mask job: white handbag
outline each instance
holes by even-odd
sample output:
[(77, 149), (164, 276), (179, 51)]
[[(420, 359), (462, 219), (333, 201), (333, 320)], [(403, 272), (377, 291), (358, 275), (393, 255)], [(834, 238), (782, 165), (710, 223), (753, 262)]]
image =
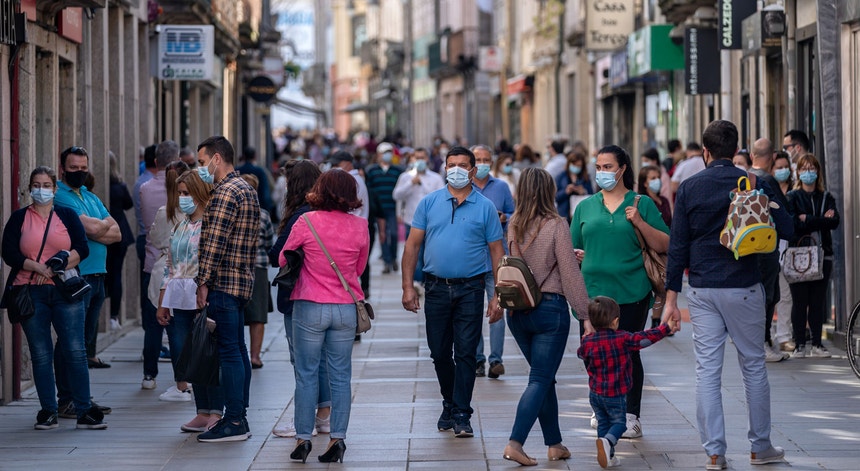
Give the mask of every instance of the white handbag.
[(814, 245), (791, 247), (787, 248), (782, 256), (782, 268), (783, 274), (789, 284), (796, 283), (814, 281), (820, 280), (824, 278), (824, 252), (817, 239), (811, 235), (805, 235), (797, 242), (800, 244), (806, 239), (810, 239)]

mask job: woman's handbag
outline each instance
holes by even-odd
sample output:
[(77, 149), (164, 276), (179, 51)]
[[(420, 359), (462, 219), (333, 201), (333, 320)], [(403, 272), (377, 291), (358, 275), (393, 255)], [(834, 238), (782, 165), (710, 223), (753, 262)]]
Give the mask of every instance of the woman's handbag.
[(185, 343), (176, 364), (176, 378), (195, 384), (200, 384), (210, 386), (219, 386), (220, 360), (216, 333), (214, 332), (215, 322), (208, 318), (205, 307), (194, 319), (191, 330), (186, 337)]
[(304, 259), (304, 251), (300, 248), (296, 250), (286, 250), (283, 252), (286, 260), (285, 266), (280, 268), (279, 272), (273, 280), (272, 285), (289, 291), (293, 290), (298, 279)]
[[(30, 284), (34, 278), (35, 272), (31, 272), (28, 283), (29, 284), (13, 286), (12, 283), (19, 271), (15, 271), (9, 275), (2, 299), (0, 302), (0, 308), (6, 308), (9, 321), (14, 324), (24, 322), (30, 318), (35, 314), (35, 310), (30, 293)], [(44, 249), (53, 215), (53, 210), (52, 210), (47, 221), (44, 236), (36, 259), (37, 263), (40, 259)]]
[(325, 247), (315, 229), (306, 215), (302, 216), (331, 265), (335, 271), (344, 288), (350, 295), (355, 303), (357, 320), (356, 329), (356, 334), (361, 334), (371, 329), (371, 321), (375, 316), (371, 305), (367, 302), (363, 300), (358, 300), (354, 293), (349, 286), (338, 267)]
[(796, 283), (822, 280), (824, 277), (824, 251), (817, 239), (810, 234), (802, 237), (798, 240), (798, 246), (806, 239), (812, 240), (812, 245), (792, 247), (787, 248), (782, 255), (781, 265), (784, 277), (789, 284)]
[[(653, 291), (656, 296), (661, 297), (665, 295), (667, 255), (659, 253), (648, 245), (638, 228), (634, 226), (634, 230), (637, 236), (642, 252), (644, 266)], [(634, 202), (634, 207), (638, 208), (638, 203), (641, 195), (636, 195)]]

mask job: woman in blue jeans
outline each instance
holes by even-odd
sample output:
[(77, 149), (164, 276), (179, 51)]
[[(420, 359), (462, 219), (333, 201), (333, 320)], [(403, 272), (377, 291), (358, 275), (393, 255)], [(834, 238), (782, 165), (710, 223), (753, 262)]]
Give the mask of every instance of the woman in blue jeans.
[[(278, 268), (280, 255), (296, 221), (311, 209), (306, 199), (307, 195), (321, 174), (319, 167), (311, 161), (301, 160), (290, 160), (284, 166), (282, 171), (289, 189), (284, 204), (284, 215), (278, 229), (278, 237), (269, 252), (270, 265)], [(331, 393), (325, 365), (321, 363), (319, 371), (319, 381), (320, 387), (317, 407), (316, 424), (313, 434), (330, 432)], [(292, 334), (293, 302), (289, 299), (292, 291), (279, 286), (277, 290), (277, 310), (283, 314), (285, 330), (290, 356), (290, 361), (295, 370), (295, 355), (293, 347)], [(297, 436), (294, 422), (291, 418), (289, 421), (273, 428), (272, 432), (276, 437), (291, 438)]]
[(535, 466), (537, 461), (525, 453), (523, 446), (536, 420), (540, 422), (548, 459), (552, 461), (570, 458), (570, 451), (563, 445), (558, 419), (558, 401), (555, 388), (555, 377), (563, 357), (570, 328), (569, 304), (583, 321), (587, 332), (593, 331), (587, 317), (588, 296), (574, 251), (566, 219), (558, 214), (554, 204), (555, 184), (550, 174), (543, 169), (529, 168), (523, 170), (517, 186), (518, 205), (511, 219), (507, 236), (511, 255), (522, 258), (529, 266), (542, 292), (542, 299), (535, 309), (528, 311), (509, 311), (507, 315), (508, 326), (530, 367), (529, 382), (519, 401), (515, 420), (508, 444), (502, 457), (525, 466)]
[(52, 169), (42, 166), (32, 170), (29, 181), (29, 189), (33, 204), (13, 212), (5, 226), (2, 242), (2, 258), (12, 269), (1, 306), (5, 307), (15, 301), (8, 296), (8, 287), (13, 286), (28, 285), (34, 310), (34, 315), (21, 323), (27, 339), (32, 361), (33, 377), (41, 407), (34, 426), (38, 431), (58, 428), (58, 410), (53, 363), (54, 351), (52, 326), (57, 335), (57, 348), (62, 349), (65, 370), (77, 416), (77, 429), (103, 429), (108, 427), (103, 421), (104, 414), (91, 404), (84, 329), (85, 311), (81, 298), (73, 299), (56, 284), (58, 272), (72, 269), (89, 254), (84, 228), (74, 210), (53, 205), (54, 195), (57, 189), (56, 176)]
[[(348, 426), (351, 407), (351, 356), (356, 327), (356, 308), (353, 299), (364, 300), (359, 280), (368, 259), (369, 237), (365, 219), (348, 213), (362, 205), (357, 196), (357, 184), (352, 175), (337, 168), (322, 174), (306, 197), (313, 210), (299, 218), (293, 227), (284, 248), (288, 250), (303, 249), (305, 256), (298, 280), (290, 298), (294, 302), (292, 340), (295, 357), (296, 386), (295, 395), (295, 420), (297, 445), (290, 459), (305, 461), (312, 448), (311, 441), (320, 389), (319, 372), (321, 365), (325, 364), (331, 395), (330, 439), (327, 451), (318, 457), (320, 462), (342, 462), (346, 446), (344, 442)], [(280, 264), (285, 265), (284, 255), (280, 255)]]
[[(198, 252), (203, 216), (209, 197), (211, 186), (203, 182), (196, 171), (186, 171), (176, 179), (178, 208), (184, 216), (173, 230), (169, 240), (169, 246), (156, 317), (159, 324), (165, 326), (172, 325), (173, 333), (170, 346), (174, 358), (178, 358), (198, 311), (196, 307), (196, 284), (194, 280), (199, 268)], [(223, 415), (224, 399), (223, 389), (219, 386), (209, 386), (201, 384), (192, 384), (197, 415), (190, 421), (179, 428), (186, 432), (205, 432), (217, 423)], [(176, 394), (185, 395), (191, 400), (191, 391), (187, 389), (181, 391), (177, 389)], [(184, 378), (176, 377), (177, 385), (185, 385)]]

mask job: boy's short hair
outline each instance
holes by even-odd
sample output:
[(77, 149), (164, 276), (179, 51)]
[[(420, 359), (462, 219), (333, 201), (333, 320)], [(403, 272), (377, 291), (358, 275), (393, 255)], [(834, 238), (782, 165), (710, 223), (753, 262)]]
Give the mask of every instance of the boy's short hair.
[(620, 317), (620, 307), (614, 299), (604, 296), (597, 296), (589, 303), (588, 310), (589, 319), (595, 329), (609, 328), (614, 320)]

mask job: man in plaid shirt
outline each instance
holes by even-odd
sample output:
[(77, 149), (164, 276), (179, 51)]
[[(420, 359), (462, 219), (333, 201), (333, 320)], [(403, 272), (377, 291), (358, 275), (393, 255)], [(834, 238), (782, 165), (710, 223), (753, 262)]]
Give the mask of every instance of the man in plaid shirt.
[(614, 456), (614, 448), (618, 440), (626, 429), (626, 395), (632, 384), (632, 367), (630, 353), (649, 346), (677, 330), (677, 321), (673, 318), (656, 328), (641, 332), (633, 333), (617, 330), (620, 316), (620, 307), (612, 298), (597, 295), (590, 303), (588, 309), (589, 318), (596, 332), (583, 337), (577, 354), (584, 362), (589, 375), (590, 402), (598, 421), (598, 437), (597, 441), (598, 461), (602, 468), (620, 466), (620, 460)]
[(252, 294), (255, 276), (254, 271), (260, 232), (260, 208), (255, 190), (234, 170), (234, 149), (228, 140), (221, 136), (214, 136), (203, 141), (198, 147), (198, 172), (203, 181), (215, 185), (203, 219), (199, 249), (199, 268), (197, 278), (197, 305), (199, 309), (208, 305), (207, 315), (216, 322), (221, 372), (221, 384), (225, 398), (225, 412), (222, 419), (211, 429), (196, 438), (202, 442), (239, 441), (248, 439), (250, 435), (245, 411), (249, 404), (251, 366), (244, 338), (244, 308)]

